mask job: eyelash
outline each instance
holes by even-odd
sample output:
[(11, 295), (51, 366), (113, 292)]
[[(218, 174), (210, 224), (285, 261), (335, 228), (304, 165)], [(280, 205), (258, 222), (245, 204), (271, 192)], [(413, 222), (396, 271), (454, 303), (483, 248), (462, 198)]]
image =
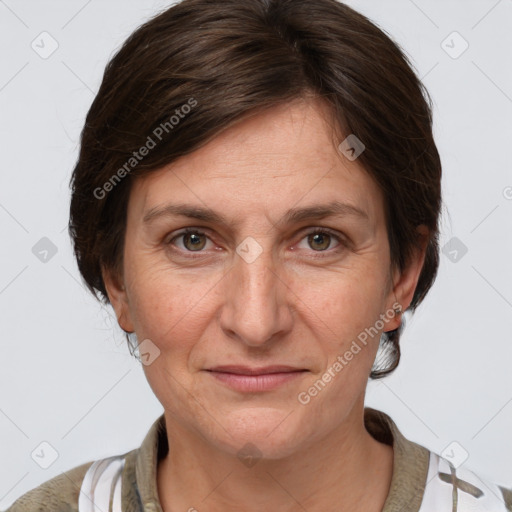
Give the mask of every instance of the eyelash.
[[(300, 241), (309, 236), (317, 234), (327, 234), (338, 242), (339, 246), (333, 249), (326, 249), (322, 251), (312, 251), (315, 253), (320, 253), (317, 257), (323, 257), (321, 254), (324, 253), (331, 255), (340, 251), (347, 247), (348, 243), (334, 231), (328, 228), (317, 227), (308, 232), (302, 237)], [(208, 238), (207, 233), (196, 228), (186, 228), (177, 234), (167, 242), (167, 245), (172, 245), (174, 241), (185, 235), (190, 234), (204, 235)], [(202, 257), (202, 251), (185, 251), (179, 249), (178, 252), (187, 252), (187, 257), (194, 258)], [(197, 255), (193, 254), (197, 252)]]

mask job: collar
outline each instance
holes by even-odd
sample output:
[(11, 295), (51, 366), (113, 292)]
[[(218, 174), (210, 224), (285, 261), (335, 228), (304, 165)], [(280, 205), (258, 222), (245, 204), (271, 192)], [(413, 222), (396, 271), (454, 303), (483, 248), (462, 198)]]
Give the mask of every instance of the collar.
[(377, 440), (393, 446), (394, 456), (392, 477), (388, 494), (382, 512), (418, 512), (423, 498), (429, 466), (430, 450), (406, 438), (400, 431), (390, 416), (383, 412), (366, 406), (364, 412), (364, 423), (369, 433)]
[[(366, 406), (364, 412), (365, 427), (372, 436), (379, 441), (392, 446), (394, 451), (393, 472), (389, 492), (382, 512), (419, 512), (425, 488), (428, 471), (430, 453), (428, 449), (407, 439), (399, 430), (395, 423), (386, 413)], [(123, 510), (130, 512), (138, 512), (142, 509), (147, 512), (163, 512), (158, 498), (157, 481), (157, 470), (158, 460), (168, 452), (168, 444), (164, 413), (153, 423), (139, 448), (127, 453), (122, 483), (122, 494)]]

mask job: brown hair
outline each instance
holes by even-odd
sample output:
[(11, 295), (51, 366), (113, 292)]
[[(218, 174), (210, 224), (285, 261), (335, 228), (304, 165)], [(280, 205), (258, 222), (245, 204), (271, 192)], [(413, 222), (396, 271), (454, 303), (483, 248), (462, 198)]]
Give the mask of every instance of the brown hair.
[[(416, 227), (424, 223), (431, 231), (425, 261), (409, 310), (414, 311), (433, 284), (438, 268), (438, 222), (441, 204), (441, 161), (432, 134), (432, 100), (400, 47), (365, 16), (334, 0), (184, 0), (146, 22), (130, 36), (106, 66), (101, 86), (87, 115), (81, 138), (79, 157), (72, 175), (69, 230), (79, 269), (89, 290), (106, 304), (108, 299), (101, 272), (102, 266), (121, 276), (127, 204), (133, 178), (155, 170), (201, 147), (225, 129), (246, 116), (281, 103), (313, 94), (326, 102), (342, 133), (356, 135), (367, 147), (358, 160), (379, 185), (384, 195), (391, 260), (395, 267), (403, 270), (418, 241)], [(401, 328), (382, 334), (380, 349), (386, 354), (387, 368), (372, 368), (370, 378), (379, 378), (396, 369), (400, 358), (399, 340)]]

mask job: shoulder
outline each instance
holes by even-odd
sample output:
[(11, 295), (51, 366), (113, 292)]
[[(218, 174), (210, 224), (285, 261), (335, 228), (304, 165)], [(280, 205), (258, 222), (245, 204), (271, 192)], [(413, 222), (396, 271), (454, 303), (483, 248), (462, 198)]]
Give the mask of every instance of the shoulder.
[(62, 473), (43, 483), (37, 487), (27, 492), (17, 499), (5, 512), (78, 512), (78, 501), (82, 482), (88, 470), (95, 461), (90, 461)]
[(5, 512), (78, 512), (78, 510), (92, 510), (91, 505), (96, 510), (108, 511), (111, 504), (115, 510), (120, 510), (121, 502), (126, 510), (132, 512), (141, 510), (141, 495), (148, 502), (157, 502), (156, 477), (157, 460), (161, 453), (168, 451), (164, 414), (162, 414), (153, 424), (140, 446), (124, 453), (87, 462), (62, 473), (27, 492), (17, 499)]
[(462, 466), (456, 467), (449, 461), (436, 453), (430, 451), (430, 463), (420, 512), (429, 512), (443, 509), (449, 502), (452, 506), (452, 510), (478, 512), (512, 512), (512, 490), (493, 482), (471, 469)]
[(376, 409), (365, 407), (365, 425), (374, 438), (386, 444), (393, 444), (394, 456), (393, 474), (388, 498), (383, 512), (409, 511), (418, 512), (438, 512), (442, 510), (449, 510), (459, 512), (512, 512), (512, 489), (508, 486), (498, 485), (487, 478), (476, 469), (461, 464), (453, 450), (440, 455), (419, 444), (412, 441), (403, 435), (389, 415)]

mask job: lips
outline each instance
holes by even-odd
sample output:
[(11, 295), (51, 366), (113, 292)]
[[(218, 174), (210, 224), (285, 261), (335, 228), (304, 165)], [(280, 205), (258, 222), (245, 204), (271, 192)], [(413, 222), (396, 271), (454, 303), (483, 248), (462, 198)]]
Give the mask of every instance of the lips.
[(282, 365), (277, 365), (262, 367), (252, 367), (242, 366), (227, 365), (223, 366), (217, 366), (207, 370), (210, 371), (240, 375), (246, 375), (250, 376), (280, 373), (286, 373), (307, 371), (304, 369)]
[(286, 365), (274, 365), (262, 367), (252, 367), (240, 365), (224, 365), (211, 368), (206, 371), (219, 383), (241, 393), (257, 393), (274, 390), (282, 386), (292, 383), (309, 371), (302, 368), (293, 367)]

